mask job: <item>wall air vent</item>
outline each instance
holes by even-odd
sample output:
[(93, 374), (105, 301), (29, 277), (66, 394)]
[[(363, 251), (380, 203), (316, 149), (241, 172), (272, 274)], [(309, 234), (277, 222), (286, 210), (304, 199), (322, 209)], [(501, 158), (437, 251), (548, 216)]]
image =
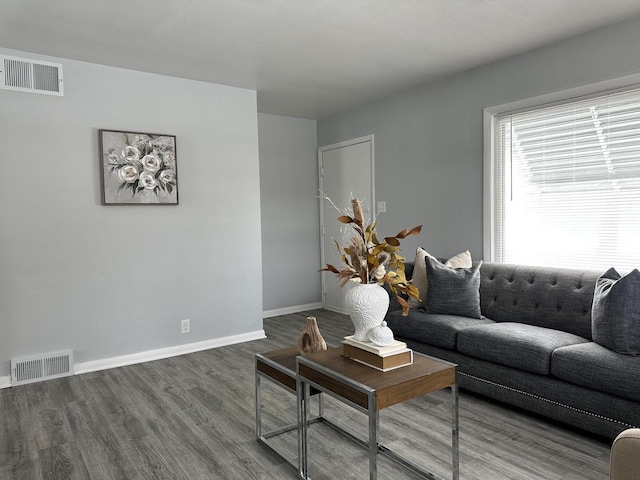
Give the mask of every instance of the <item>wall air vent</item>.
[(51, 95), (64, 96), (63, 85), (62, 65), (54, 63), (33, 60), (3, 55), (0, 55), (0, 88), (10, 90), (43, 94)]
[(50, 354), (18, 359), (11, 359), (11, 382), (12, 386), (22, 385), (39, 381), (73, 375), (73, 354), (72, 350), (68, 350)]

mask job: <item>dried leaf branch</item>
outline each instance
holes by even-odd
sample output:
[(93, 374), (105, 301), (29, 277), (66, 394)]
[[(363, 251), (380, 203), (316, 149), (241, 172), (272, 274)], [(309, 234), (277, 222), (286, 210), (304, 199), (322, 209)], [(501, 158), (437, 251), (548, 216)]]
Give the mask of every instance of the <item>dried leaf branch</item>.
[[(334, 239), (336, 247), (345, 266), (339, 269), (330, 264), (320, 270), (334, 273), (339, 278), (339, 287), (344, 287), (350, 280), (366, 284), (386, 284), (397, 299), (403, 310), (403, 315), (407, 315), (410, 307), (400, 293), (418, 299), (418, 290), (406, 279), (404, 259), (400, 254), (400, 241), (410, 235), (418, 235), (421, 231), (422, 225), (403, 230), (394, 236), (387, 237), (381, 242), (377, 239), (376, 228), (377, 222), (366, 225), (360, 201), (356, 198), (351, 198), (351, 215), (347, 213), (338, 217), (338, 221), (350, 227), (354, 234), (350, 239), (348, 245), (343, 247)], [(326, 195), (322, 194), (324, 199), (342, 213)]]

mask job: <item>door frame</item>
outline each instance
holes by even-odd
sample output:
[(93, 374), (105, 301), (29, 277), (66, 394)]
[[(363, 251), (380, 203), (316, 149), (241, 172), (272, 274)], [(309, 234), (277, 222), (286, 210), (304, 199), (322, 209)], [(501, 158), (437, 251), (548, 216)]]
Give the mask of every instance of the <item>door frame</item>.
[[(323, 203), (324, 201), (324, 174), (322, 160), (322, 156), (324, 152), (337, 149), (359, 144), (369, 142), (370, 146), (370, 171), (371, 185), (370, 184), (372, 221), (377, 212), (375, 197), (375, 160), (374, 135), (372, 134), (328, 145), (324, 146), (318, 148), (318, 167), (319, 189), (320, 240), (320, 253), (321, 269), (326, 265), (325, 248), (325, 224)], [(321, 272), (321, 288), (322, 306), (326, 309), (326, 281), (327, 275), (334, 275), (330, 272)], [(339, 313), (348, 313), (345, 311), (339, 311)], [(328, 309), (337, 311), (339, 310), (330, 308)], [(343, 207), (338, 205), (339, 208)]]

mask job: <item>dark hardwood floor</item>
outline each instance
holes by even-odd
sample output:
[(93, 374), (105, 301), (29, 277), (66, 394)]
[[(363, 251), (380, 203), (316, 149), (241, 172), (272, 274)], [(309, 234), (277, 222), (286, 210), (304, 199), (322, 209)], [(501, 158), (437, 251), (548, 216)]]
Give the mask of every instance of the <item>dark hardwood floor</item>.
[[(329, 345), (339, 345), (341, 338), (353, 332), (348, 317), (320, 310), (266, 319), (264, 323), (267, 339), (131, 366), (0, 390), (0, 479), (97, 479), (101, 480), (156, 479), (295, 479), (296, 471), (255, 439), (254, 354), (293, 344), (304, 326), (306, 314), (316, 315), (322, 334)], [(496, 480), (607, 480), (610, 443), (463, 391), (460, 395), (460, 453), (461, 479)], [(407, 455), (436, 474), (450, 478), (450, 392), (442, 391), (381, 411), (381, 440), (388, 446)], [(310, 440), (310, 473), (314, 479), (368, 479), (366, 451), (324, 426), (313, 425)], [(295, 396), (263, 380), (263, 421), (267, 430), (295, 420)], [(366, 417), (330, 398), (326, 402), (325, 413), (364, 438), (366, 434)], [(380, 459), (379, 479), (413, 479), (417, 476), (397, 468), (390, 460)], [(278, 449), (296, 455), (296, 436), (291, 432), (276, 439)]]

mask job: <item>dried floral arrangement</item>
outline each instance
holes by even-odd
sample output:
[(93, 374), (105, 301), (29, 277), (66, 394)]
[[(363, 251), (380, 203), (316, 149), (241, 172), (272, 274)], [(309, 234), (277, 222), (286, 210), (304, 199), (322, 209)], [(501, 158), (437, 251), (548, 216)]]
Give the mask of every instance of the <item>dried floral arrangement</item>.
[[(353, 233), (347, 245), (343, 247), (333, 238), (345, 267), (339, 269), (330, 264), (320, 270), (334, 273), (339, 279), (341, 289), (351, 281), (367, 284), (386, 284), (397, 299), (402, 308), (404, 317), (408, 314), (410, 306), (400, 293), (418, 299), (418, 290), (406, 279), (404, 264), (405, 258), (399, 255), (400, 249), (400, 241), (410, 235), (418, 235), (421, 231), (422, 225), (403, 230), (394, 236), (384, 238), (382, 242), (378, 240), (376, 230), (376, 220), (366, 226), (360, 200), (352, 198), (351, 203), (352, 211), (338, 217), (338, 221), (350, 227)], [(335, 207), (329, 198), (325, 196), (328, 201)]]

